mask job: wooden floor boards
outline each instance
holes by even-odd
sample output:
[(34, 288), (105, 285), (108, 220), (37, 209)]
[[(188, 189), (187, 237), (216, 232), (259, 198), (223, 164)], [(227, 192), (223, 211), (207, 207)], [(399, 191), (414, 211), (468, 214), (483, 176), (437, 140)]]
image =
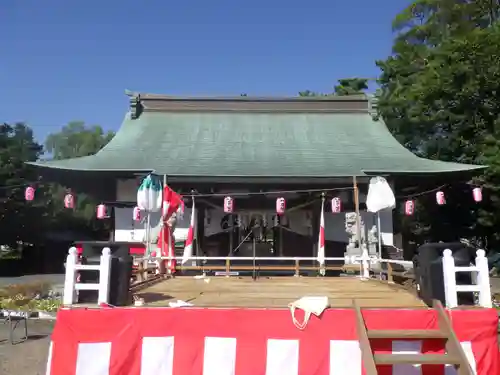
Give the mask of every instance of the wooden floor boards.
[(328, 296), (331, 307), (338, 308), (344, 307), (351, 308), (354, 299), (360, 308), (372, 308), (425, 307), (425, 304), (412, 293), (398, 286), (375, 280), (362, 280), (356, 277), (286, 277), (260, 278), (255, 281), (250, 278), (227, 277), (208, 277), (204, 279), (196, 279), (192, 277), (176, 277), (156, 284), (137, 292), (136, 296), (144, 298), (146, 306), (167, 306), (170, 301), (182, 300), (189, 302), (198, 307), (244, 307), (267, 308), (284, 308), (291, 302), (303, 296)]

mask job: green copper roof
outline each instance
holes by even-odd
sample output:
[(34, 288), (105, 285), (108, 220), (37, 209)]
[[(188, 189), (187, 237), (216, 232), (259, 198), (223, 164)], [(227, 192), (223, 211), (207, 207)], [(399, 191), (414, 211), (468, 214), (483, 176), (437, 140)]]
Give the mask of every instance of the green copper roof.
[(165, 103), (170, 104), (177, 99), (155, 98), (148, 107), (147, 101), (139, 111), (135, 108), (128, 113), (119, 132), (108, 145), (95, 155), (67, 160), (33, 163), (37, 166), (70, 170), (115, 171), (151, 171), (169, 176), (227, 177), (335, 177), (382, 173), (388, 174), (409, 173), (421, 174), (466, 171), (481, 168), (481, 166), (435, 161), (419, 158), (404, 148), (392, 136), (383, 122), (373, 120), (369, 108), (325, 107), (321, 101), (298, 100), (282, 101), (280, 105), (286, 102), (288, 107), (270, 109), (266, 107), (260, 111), (259, 103), (246, 99), (244, 107), (212, 107), (203, 103), (194, 103), (195, 108), (189, 107), (195, 100), (187, 100), (176, 107), (165, 107)]

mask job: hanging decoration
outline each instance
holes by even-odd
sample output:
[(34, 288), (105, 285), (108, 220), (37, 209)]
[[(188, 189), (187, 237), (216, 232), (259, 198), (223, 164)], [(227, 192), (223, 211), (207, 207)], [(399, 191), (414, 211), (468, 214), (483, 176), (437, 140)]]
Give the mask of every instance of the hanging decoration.
[(342, 210), (342, 203), (341, 198), (337, 197), (333, 197), (331, 201), (331, 209), (332, 213), (340, 213)]
[(285, 198), (281, 197), (278, 197), (276, 201), (276, 211), (277, 215), (282, 215), (285, 213), (286, 207), (286, 202)]
[(72, 193), (70, 192), (69, 192), (65, 195), (64, 200), (64, 204), (65, 208), (69, 209), (73, 209), (74, 207), (74, 197)]
[(193, 196), (192, 203), (191, 216), (190, 223), (183, 253), (182, 264), (185, 264), (193, 255), (193, 243), (195, 239), (196, 235), (196, 220), (197, 216), (195, 206), (195, 201)]
[(325, 233), (324, 210), (324, 203), (325, 199), (324, 194), (322, 197), (320, 217), (320, 224), (318, 237), (318, 241), (317, 260), (321, 268), (320, 272), (323, 276), (325, 272), (324, 268), (325, 264)]
[(163, 201), (162, 184), (158, 177), (153, 175), (148, 175), (142, 182), (138, 189), (137, 196), (137, 206), (142, 210), (149, 212), (157, 212), (161, 210)]
[(107, 216), (107, 209), (105, 205), (103, 204), (101, 204), (97, 206), (97, 218), (100, 219), (105, 219)]
[(378, 176), (370, 179), (367, 197), (366, 202), (367, 211), (370, 212), (376, 213), (382, 210), (388, 209), (392, 209), (395, 207), (396, 201), (394, 194), (387, 180), (383, 177)]
[(415, 202), (412, 200), (407, 200), (405, 203), (405, 215), (410, 216), (414, 214), (415, 210)]
[(141, 211), (139, 207), (137, 205), (133, 210), (133, 220), (136, 221), (141, 221)]
[(482, 189), (478, 187), (477, 187), (473, 189), (473, 198), (475, 202), (481, 202), (482, 200)]
[(436, 201), (438, 205), (445, 205), (446, 203), (446, 201), (444, 193), (445, 192), (439, 191), (436, 194)]
[(227, 213), (232, 213), (234, 210), (234, 202), (232, 197), (228, 196), (224, 198), (224, 212)]
[(35, 196), (35, 189), (32, 187), (30, 186), (25, 189), (25, 200), (28, 201), (33, 201)]

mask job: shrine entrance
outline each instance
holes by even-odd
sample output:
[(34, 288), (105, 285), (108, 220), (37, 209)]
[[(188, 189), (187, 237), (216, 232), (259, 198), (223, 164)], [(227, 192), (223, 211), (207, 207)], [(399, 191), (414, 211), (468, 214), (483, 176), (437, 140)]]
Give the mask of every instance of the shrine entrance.
[(228, 256), (255, 257), (270, 257), (277, 256), (279, 245), (279, 227), (280, 221), (278, 216), (270, 212), (262, 211), (244, 211), (239, 214), (229, 214), (225, 216), (223, 220), (227, 221), (227, 227), (230, 238), (229, 251)]

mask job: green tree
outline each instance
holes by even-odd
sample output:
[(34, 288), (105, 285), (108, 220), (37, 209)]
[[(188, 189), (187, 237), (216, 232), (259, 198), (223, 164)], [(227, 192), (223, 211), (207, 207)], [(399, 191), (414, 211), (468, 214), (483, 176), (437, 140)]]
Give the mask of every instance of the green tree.
[(307, 90), (299, 92), (299, 96), (304, 97), (330, 96), (336, 96), (357, 95), (364, 94), (368, 87), (368, 83), (369, 79), (365, 78), (345, 78), (337, 80), (339, 84), (334, 86), (334, 90), (333, 93), (320, 93)]
[(53, 159), (57, 160), (85, 156), (91, 155), (96, 153), (106, 145), (114, 136), (113, 132), (106, 132), (99, 126), (95, 126), (87, 127), (84, 122), (78, 121), (72, 121), (66, 125), (57, 133), (49, 134), (45, 142), (46, 151), (50, 153)]
[(479, 205), (472, 203), (470, 186), (454, 186), (445, 208), (438, 208), (433, 198), (425, 197), (419, 199), (419, 206), (424, 208), (409, 225), (409, 230), (428, 239), (448, 239), (453, 236), (485, 238), (492, 246), (500, 240), (500, 184), (500, 156), (497, 141), (500, 137), (500, 100), (497, 93), (500, 89), (500, 62), (498, 55), (500, 44), (500, 29), (497, 21), (500, 7), (497, 1), (419, 0), (414, 2), (396, 17), (393, 26), (397, 34), (394, 42), (392, 55), (385, 60), (377, 63), (381, 70), (378, 109), (390, 129), (401, 143), (418, 155), (438, 160), (485, 164), (492, 166), (473, 182), (480, 183), (484, 188), (485, 201)]
[[(46, 151), (51, 154), (52, 158), (57, 160), (91, 155), (96, 153), (104, 147), (114, 136), (114, 132), (106, 132), (99, 126), (86, 126), (82, 121), (74, 121), (69, 123), (56, 133), (49, 134), (45, 142)], [(56, 222), (54, 225), (59, 229), (78, 229), (81, 231), (98, 231), (102, 230), (104, 225), (102, 221), (95, 220), (95, 210), (98, 202), (88, 195), (76, 191), (75, 207), (74, 211), (65, 210), (62, 203), (68, 188), (58, 185), (52, 185), (51, 192), (53, 199), (53, 204), (52, 209), (56, 214)]]
[[(45, 206), (45, 188), (37, 183), (37, 176), (36, 171), (24, 163), (30, 161), (36, 161), (42, 153), (42, 146), (35, 141), (32, 130), (22, 122), (11, 125), (3, 123), (0, 127), (0, 245), (6, 245), (16, 249), (19, 245), (35, 244), (43, 235), (47, 214)], [(24, 198), (25, 187), (32, 185), (36, 190), (36, 200), (27, 203)]]
[(344, 79), (339, 79), (339, 84), (334, 86), (334, 93), (336, 96), (359, 95), (364, 93), (368, 88), (368, 79), (364, 78), (346, 78)]

